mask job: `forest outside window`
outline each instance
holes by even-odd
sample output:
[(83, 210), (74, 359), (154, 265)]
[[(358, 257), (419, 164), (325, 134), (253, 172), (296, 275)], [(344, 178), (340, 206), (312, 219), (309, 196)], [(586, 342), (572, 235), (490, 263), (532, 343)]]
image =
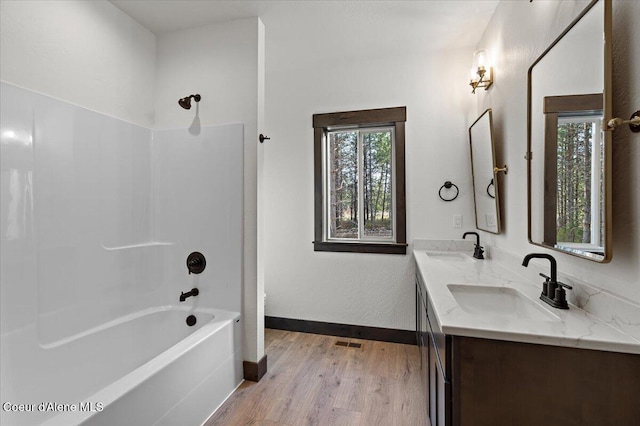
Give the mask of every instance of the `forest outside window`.
[(544, 244), (570, 251), (576, 250), (600, 255), (604, 255), (604, 219), (605, 215), (604, 184), (605, 173), (604, 166), (604, 149), (602, 93), (583, 95), (548, 96), (544, 98), (545, 130), (545, 180), (556, 185), (545, 185), (544, 211), (545, 217)]
[(314, 250), (319, 251), (331, 251), (406, 254), (404, 151), (404, 125), (406, 118), (406, 107), (392, 108), (313, 115), (315, 134), (314, 151), (315, 209), (315, 233)]
[(604, 171), (604, 147), (601, 124), (602, 118), (598, 115), (559, 117), (557, 129), (558, 137), (557, 162), (558, 166), (557, 191), (557, 246), (587, 250), (599, 253), (603, 251), (604, 209), (603, 193)]

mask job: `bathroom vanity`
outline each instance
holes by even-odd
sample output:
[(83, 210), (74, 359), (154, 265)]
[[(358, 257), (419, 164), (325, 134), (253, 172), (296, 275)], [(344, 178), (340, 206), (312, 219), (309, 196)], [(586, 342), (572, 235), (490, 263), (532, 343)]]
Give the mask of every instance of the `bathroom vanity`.
[(420, 352), (426, 407), (432, 426), (451, 425), (636, 425), (640, 418), (640, 341), (573, 305), (567, 310), (553, 309), (539, 300), (541, 282), (531, 280), (532, 271), (520, 274), (503, 262), (491, 259), (477, 260), (472, 258), (472, 245), (464, 241), (431, 244), (418, 241), (413, 244), (416, 264), (416, 320), (417, 340)]

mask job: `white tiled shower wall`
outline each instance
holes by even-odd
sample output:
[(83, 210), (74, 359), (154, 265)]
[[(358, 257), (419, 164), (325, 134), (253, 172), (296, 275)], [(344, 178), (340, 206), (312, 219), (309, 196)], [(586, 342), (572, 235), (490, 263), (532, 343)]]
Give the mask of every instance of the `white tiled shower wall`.
[[(39, 344), (50, 344), (132, 312), (153, 306), (177, 304), (180, 293), (198, 285), (202, 293), (188, 302), (201, 306), (237, 311), (241, 309), (243, 126), (239, 124), (189, 129), (153, 131), (2, 82), (0, 111), (1, 183), (1, 322), (3, 335), (25, 327), (36, 327)], [(207, 258), (207, 267), (201, 275), (188, 275), (185, 262), (190, 251), (201, 251)]]

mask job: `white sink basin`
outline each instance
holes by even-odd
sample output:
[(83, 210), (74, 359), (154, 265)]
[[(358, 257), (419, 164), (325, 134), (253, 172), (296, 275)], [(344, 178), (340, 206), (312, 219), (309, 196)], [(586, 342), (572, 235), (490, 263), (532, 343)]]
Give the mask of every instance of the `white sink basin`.
[(427, 251), (426, 253), (429, 260), (434, 260), (446, 262), (475, 262), (476, 260), (470, 256), (464, 253), (456, 252), (450, 252), (442, 251), (444, 252), (432, 251)]
[(452, 294), (463, 311), (470, 314), (495, 317), (499, 317), (507, 319), (522, 319), (540, 321), (560, 321), (559, 317), (539, 305), (519, 291), (513, 288), (507, 287), (482, 286), (458, 284), (450, 284), (446, 286)]

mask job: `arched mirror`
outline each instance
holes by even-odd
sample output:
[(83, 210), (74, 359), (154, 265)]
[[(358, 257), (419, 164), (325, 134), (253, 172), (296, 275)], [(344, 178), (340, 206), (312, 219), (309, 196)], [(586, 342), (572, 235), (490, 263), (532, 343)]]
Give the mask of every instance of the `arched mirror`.
[(469, 133), (475, 212), (477, 229), (496, 234), (500, 233), (499, 195), (496, 174), (494, 170), (495, 166), (495, 149), (493, 135), (492, 109), (488, 109), (469, 127)]
[(528, 199), (529, 241), (534, 244), (600, 262), (608, 262), (611, 256), (611, 132), (607, 130), (605, 118), (611, 117), (611, 0), (594, 0), (530, 67), (528, 77)]

